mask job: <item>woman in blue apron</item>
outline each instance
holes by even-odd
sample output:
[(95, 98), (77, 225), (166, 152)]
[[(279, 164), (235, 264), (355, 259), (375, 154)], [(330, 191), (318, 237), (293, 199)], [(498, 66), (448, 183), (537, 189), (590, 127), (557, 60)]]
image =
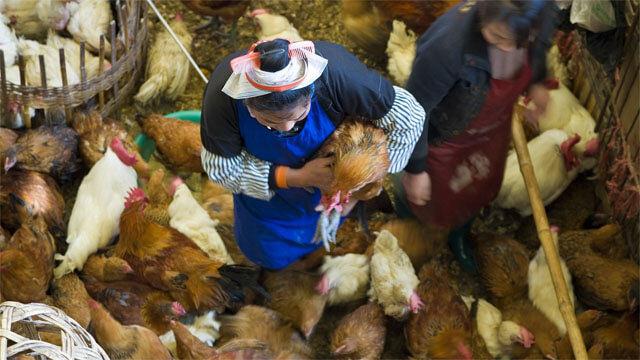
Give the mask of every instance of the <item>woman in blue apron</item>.
[[(346, 116), (357, 116), (368, 119), (388, 131), (391, 172), (401, 171), (407, 163), (422, 129), (424, 111), (407, 91), (392, 85), (377, 73), (368, 69), (352, 55), (336, 44), (306, 41), (293, 43), (280, 39), (254, 44), (245, 54), (235, 53), (223, 60), (213, 73), (206, 90), (203, 102), (202, 137), (204, 147), (202, 157), (204, 169), (212, 180), (230, 189), (234, 194), (236, 242), (246, 257), (257, 265), (274, 270), (282, 269), (322, 246), (312, 241), (319, 215), (315, 209), (320, 201), (320, 191), (331, 183), (330, 159), (314, 159), (315, 153)], [(343, 215), (351, 209), (343, 209)]]

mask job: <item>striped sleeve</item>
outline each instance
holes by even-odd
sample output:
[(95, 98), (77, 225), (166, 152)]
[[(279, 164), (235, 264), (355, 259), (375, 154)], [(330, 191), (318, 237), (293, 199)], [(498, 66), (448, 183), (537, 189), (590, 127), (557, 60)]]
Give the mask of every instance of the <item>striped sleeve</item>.
[(412, 94), (400, 87), (394, 86), (395, 94), (395, 99), (392, 107), (386, 115), (380, 119), (374, 121), (375, 125), (383, 129), (387, 132), (390, 161), (389, 173), (396, 173), (402, 171), (408, 162), (415, 146), (422, 132), (425, 119), (425, 112), (423, 108), (417, 101)]
[(241, 193), (262, 200), (270, 200), (275, 193), (269, 188), (269, 172), (272, 164), (266, 161), (261, 160), (254, 156), (243, 150), (238, 156), (232, 157), (223, 157), (210, 152), (203, 148), (201, 155), (202, 162), (204, 170), (212, 181), (230, 190), (236, 194)]

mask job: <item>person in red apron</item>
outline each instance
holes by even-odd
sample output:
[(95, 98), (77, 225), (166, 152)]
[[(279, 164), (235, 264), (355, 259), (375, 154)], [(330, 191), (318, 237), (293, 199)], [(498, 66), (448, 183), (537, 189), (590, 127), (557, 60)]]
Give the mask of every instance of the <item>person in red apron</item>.
[(533, 122), (545, 109), (548, 95), (542, 83), (546, 75), (545, 53), (555, 26), (555, 5), (551, 1), (538, 0), (526, 1), (496, 0), (492, 1), (467, 1), (455, 7), (438, 19), (419, 40), (415, 63), (406, 87), (423, 106), (428, 115), (424, 131), (404, 174), (395, 176), (399, 213), (412, 214), (425, 223), (439, 229), (449, 229), (449, 244), (464, 269), (474, 273), (477, 269), (467, 240), (472, 220), (481, 208), (489, 204), (497, 195), (501, 185), (511, 134), (512, 109), (519, 96), (527, 92), (537, 107), (526, 115)]
[[(231, 190), (234, 198), (234, 227), (236, 243), (245, 256), (254, 263), (269, 270), (281, 270), (323, 245), (313, 241), (320, 212), (315, 209), (320, 203), (320, 190), (331, 185), (330, 158), (314, 159), (316, 152), (348, 115), (367, 119), (387, 132), (391, 172), (400, 172), (407, 163), (423, 127), (425, 112), (408, 91), (392, 85), (377, 73), (369, 69), (339, 45), (323, 42), (302, 41), (294, 43), (281, 39), (271, 41), (255, 43), (248, 51), (231, 54), (214, 70), (203, 99), (201, 135), (203, 144), (202, 158), (203, 166), (211, 180)], [(342, 212), (343, 217), (350, 210), (347, 206)]]

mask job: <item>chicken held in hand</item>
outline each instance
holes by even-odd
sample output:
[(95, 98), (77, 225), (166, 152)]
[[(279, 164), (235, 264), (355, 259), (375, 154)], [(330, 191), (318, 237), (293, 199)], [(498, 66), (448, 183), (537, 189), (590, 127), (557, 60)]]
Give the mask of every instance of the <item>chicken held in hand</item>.
[[(141, 86), (138, 92), (134, 97), (136, 101), (144, 105), (155, 99), (162, 98), (170, 100), (175, 100), (185, 91), (189, 78), (190, 63), (178, 45), (166, 29), (163, 28), (156, 38), (150, 49), (147, 59), (146, 74), (145, 82)], [(181, 14), (177, 14), (170, 25), (177, 37), (187, 50), (191, 48), (192, 37), (184, 22)]]
[(420, 281), (416, 275), (409, 258), (399, 246), (396, 238), (386, 230), (381, 230), (373, 246), (373, 254), (370, 261), (371, 287), (368, 293), (371, 300), (381, 304), (386, 315), (399, 319), (403, 318), (410, 312), (417, 313), (423, 308), (424, 304), (416, 289)]
[(121, 140), (116, 137), (112, 141), (104, 156), (93, 166), (80, 185), (69, 222), (67, 241), (69, 247), (64, 255), (56, 254), (56, 259), (62, 261), (54, 271), (56, 279), (76, 269), (81, 270), (88, 257), (99, 249), (107, 245), (119, 232), (119, 220), (124, 207), (124, 199), (128, 190), (137, 185), (137, 176), (135, 171), (132, 167), (136, 162), (136, 156), (125, 149)]
[(77, 152), (78, 142), (78, 134), (72, 129), (62, 125), (50, 126), (45, 125), (34, 129), (29, 130), (19, 137), (14, 145), (5, 151), (5, 159), (4, 168), (5, 172), (12, 168), (36, 171), (50, 175), (63, 182), (72, 180), (73, 176), (79, 169), (79, 161)]
[(93, 300), (89, 300), (89, 304), (91, 311), (91, 327), (95, 338), (111, 359), (150, 359), (159, 360), (172, 358), (168, 350), (163, 347), (157, 335), (147, 328), (138, 325), (124, 326), (111, 316), (107, 310), (100, 304)]
[(44, 299), (52, 277), (53, 261), (53, 255), (55, 251), (54, 239), (49, 232), (45, 220), (40, 216), (36, 216), (25, 223), (16, 231), (0, 253), (0, 297), (5, 300), (27, 303), (40, 301)]
[(423, 266), (420, 272), (420, 282), (417, 291), (425, 306), (424, 310), (411, 314), (404, 330), (408, 348), (414, 358), (446, 359), (471, 359), (472, 355), (470, 347), (471, 335), (471, 321), (469, 312), (461, 297), (450, 284), (452, 280), (440, 264), (435, 261), (431, 261)]
[[(115, 249), (115, 255), (127, 261), (133, 268), (137, 276), (145, 280), (155, 288), (169, 290), (173, 298), (177, 300), (189, 310), (207, 310), (211, 309), (220, 311), (244, 301), (245, 291), (249, 289), (264, 294), (264, 290), (257, 284), (256, 270), (250, 267), (235, 265), (227, 265), (209, 258), (195, 243), (175, 229), (152, 222), (145, 217), (144, 210), (148, 201), (142, 189), (134, 188), (127, 197), (124, 211), (120, 219), (120, 237)], [(184, 287), (176, 287), (169, 281), (171, 273), (181, 273), (187, 277)]]
[(173, 196), (173, 199), (169, 205), (168, 210), (170, 217), (170, 226), (188, 237), (203, 251), (212, 259), (221, 263), (230, 264), (234, 263), (227, 251), (223, 241), (216, 230), (216, 226), (218, 222), (211, 219), (208, 214), (195, 199), (186, 184), (177, 176), (172, 182), (170, 186), (170, 192)]
[(318, 157), (332, 157), (333, 161), (332, 169), (334, 180), (327, 192), (322, 194), (321, 204), (317, 207), (322, 213), (319, 219), (314, 241), (323, 243), (327, 251), (330, 251), (329, 242), (335, 242), (340, 217), (344, 206), (351, 201), (362, 201), (371, 199), (380, 194), (383, 188), (383, 180), (390, 166), (389, 154), (387, 146), (387, 138), (383, 130), (372, 125), (357, 121), (344, 121), (323, 145), (318, 153)]
[(331, 335), (331, 351), (334, 356), (338, 358), (352, 358), (372, 360), (379, 359), (384, 349), (386, 330), (384, 313), (380, 305), (370, 302), (359, 307), (354, 311), (341, 319), (336, 328)]
[(144, 133), (148, 135), (155, 141), (157, 149), (170, 167), (177, 171), (192, 172), (203, 172), (202, 164), (200, 156), (203, 148), (200, 133), (200, 125), (192, 122), (162, 117), (161, 115), (154, 114), (145, 117), (137, 116), (136, 119), (140, 125)]

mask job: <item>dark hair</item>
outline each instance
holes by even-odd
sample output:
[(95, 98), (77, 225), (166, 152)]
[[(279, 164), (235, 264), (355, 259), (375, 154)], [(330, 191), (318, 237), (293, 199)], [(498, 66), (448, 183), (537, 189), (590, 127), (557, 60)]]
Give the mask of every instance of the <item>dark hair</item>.
[[(308, 86), (300, 89), (288, 90), (281, 92), (274, 92), (260, 96), (243, 100), (245, 104), (258, 111), (280, 111), (290, 107), (296, 106), (307, 100), (312, 96), (314, 89), (314, 84)], [(255, 51), (261, 53), (260, 62), (260, 69), (269, 72), (275, 72), (281, 70), (288, 65), (290, 60), (288, 51), (289, 41), (282, 39), (274, 39), (274, 40), (262, 43), (256, 46)]]
[(478, 12), (481, 26), (491, 22), (503, 22), (507, 24), (514, 33), (516, 37), (516, 43), (518, 47), (522, 47), (528, 42), (531, 31), (538, 23), (546, 0), (484, 0), (478, 2)]

